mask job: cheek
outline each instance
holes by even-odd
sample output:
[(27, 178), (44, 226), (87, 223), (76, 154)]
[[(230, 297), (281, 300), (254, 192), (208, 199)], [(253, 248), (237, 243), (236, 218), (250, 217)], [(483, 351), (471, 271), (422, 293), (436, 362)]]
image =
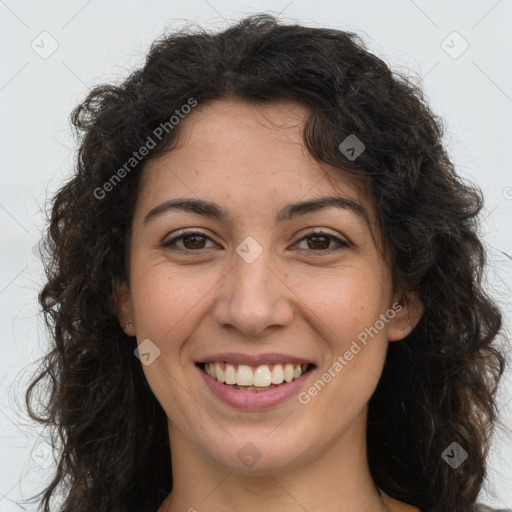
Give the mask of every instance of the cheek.
[(159, 350), (158, 356), (148, 365), (142, 364), (142, 370), (153, 393), (170, 418), (185, 418), (190, 396), (184, 390), (190, 388), (186, 373), (191, 369), (183, 364), (186, 359), (184, 352), (187, 346), (186, 341), (193, 333), (200, 321), (209, 300), (209, 293), (217, 280), (209, 273), (190, 268), (186, 271), (182, 268), (179, 272), (168, 263), (158, 263), (150, 266), (140, 267), (132, 273), (132, 293), (134, 301), (134, 317), (137, 330), (137, 341), (140, 346), (148, 338)]
[(197, 323), (201, 311), (209, 300), (209, 292), (213, 291), (218, 278), (217, 274), (212, 276), (212, 272), (202, 271), (195, 267), (176, 270), (169, 263), (165, 262), (154, 265), (135, 274), (132, 286), (133, 292), (135, 316), (138, 334), (169, 344), (169, 340), (186, 336), (194, 327)]
[[(326, 339), (331, 340), (332, 345), (342, 350), (347, 341), (356, 337), (367, 328), (373, 326), (378, 319), (380, 314), (385, 312), (387, 295), (382, 279), (375, 275), (370, 266), (361, 264), (348, 265), (331, 272), (317, 272), (303, 275), (294, 283), (290, 283), (299, 300), (305, 305), (304, 312), (308, 310), (312, 311), (311, 322), (316, 317), (316, 323), (323, 326), (322, 330)], [(384, 330), (384, 337), (387, 332), (387, 323)]]
[[(326, 344), (327, 351), (322, 358), (322, 367), (317, 379), (326, 382), (325, 386), (317, 381), (316, 389), (311, 389), (311, 401), (320, 414), (337, 424), (348, 416), (355, 416), (369, 399), (379, 380), (386, 356), (388, 323), (380, 320), (382, 314), (386, 312), (387, 302), (387, 290), (383, 288), (383, 282), (368, 266), (353, 265), (328, 276), (317, 275), (315, 279), (303, 278), (303, 287), (299, 294), (307, 307), (303, 308), (304, 313), (309, 315), (308, 322), (313, 325)], [(345, 412), (342, 416), (337, 406), (341, 407)]]

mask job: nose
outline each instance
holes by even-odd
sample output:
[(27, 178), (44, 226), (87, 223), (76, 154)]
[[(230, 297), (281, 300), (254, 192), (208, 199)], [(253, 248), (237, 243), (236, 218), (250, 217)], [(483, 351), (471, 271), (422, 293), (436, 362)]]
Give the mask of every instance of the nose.
[(266, 334), (273, 328), (284, 327), (291, 324), (294, 314), (293, 302), (290, 300), (293, 294), (285, 281), (283, 273), (279, 272), (271, 251), (266, 248), (257, 259), (249, 263), (237, 253), (233, 252), (233, 263), (231, 268), (219, 284), (218, 293), (214, 307), (213, 315), (217, 325), (226, 328), (236, 329), (244, 334), (252, 336), (260, 336)]

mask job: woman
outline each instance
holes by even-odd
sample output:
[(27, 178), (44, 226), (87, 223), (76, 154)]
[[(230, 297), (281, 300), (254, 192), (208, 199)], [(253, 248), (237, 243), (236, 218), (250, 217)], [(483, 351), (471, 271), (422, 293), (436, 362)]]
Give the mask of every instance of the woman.
[[(154, 43), (144, 65), (119, 86), (97, 86), (73, 112), (72, 121), (82, 137), (75, 174), (53, 198), (48, 240), (48, 280), (39, 297), (55, 342), (41, 373), (27, 391), (27, 406), (35, 419), (58, 428), (62, 443), (57, 473), (42, 497), (47, 512), (53, 493), (64, 488), (64, 511), (254, 511), (381, 511), (462, 512), (485, 510), (476, 503), (486, 475), (486, 456), (497, 417), (495, 395), (506, 361), (495, 343), (501, 327), (500, 310), (480, 285), (485, 256), (476, 228), (482, 201), (479, 189), (458, 178), (442, 144), (442, 123), (423, 101), (421, 90), (366, 50), (356, 34), (282, 24), (268, 15), (247, 18), (219, 34), (177, 32)], [(32, 412), (33, 389), (50, 378), (46, 416)]]

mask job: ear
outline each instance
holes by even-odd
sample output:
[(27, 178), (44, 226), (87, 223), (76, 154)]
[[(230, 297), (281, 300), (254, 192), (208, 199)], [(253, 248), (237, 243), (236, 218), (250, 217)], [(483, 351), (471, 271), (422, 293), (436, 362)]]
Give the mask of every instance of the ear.
[(126, 282), (116, 283), (114, 297), (115, 308), (120, 322), (121, 327), (128, 336), (134, 336), (136, 331), (134, 323), (134, 316), (133, 305), (129, 286)]
[(399, 341), (406, 337), (412, 331), (419, 321), (423, 313), (423, 306), (416, 292), (404, 292), (396, 295), (393, 302), (393, 308), (396, 313), (389, 323), (388, 336), (388, 341)]

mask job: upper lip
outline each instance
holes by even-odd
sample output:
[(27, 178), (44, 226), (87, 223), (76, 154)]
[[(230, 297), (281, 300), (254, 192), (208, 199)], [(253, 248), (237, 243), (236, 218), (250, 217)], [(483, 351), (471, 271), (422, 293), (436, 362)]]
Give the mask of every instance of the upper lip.
[(310, 360), (298, 357), (293, 355), (281, 353), (246, 354), (242, 353), (228, 352), (230, 353), (219, 353), (207, 356), (198, 360), (197, 363), (204, 363), (223, 362), (253, 366), (290, 363), (295, 364), (315, 364)]

